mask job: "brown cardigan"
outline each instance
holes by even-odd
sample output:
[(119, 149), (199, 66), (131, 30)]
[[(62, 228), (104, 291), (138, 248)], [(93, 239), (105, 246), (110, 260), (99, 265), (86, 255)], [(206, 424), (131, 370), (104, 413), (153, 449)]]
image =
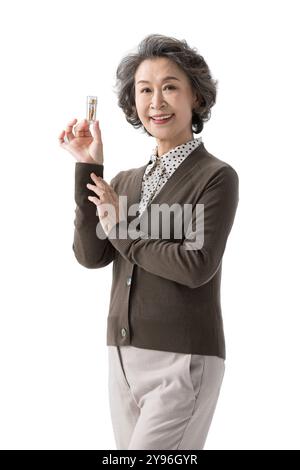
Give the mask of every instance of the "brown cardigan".
[[(143, 235), (132, 239), (128, 233), (128, 225), (138, 215), (129, 215), (127, 221), (122, 220), (105, 236), (94, 204), (87, 197), (96, 194), (85, 186), (89, 182), (93, 184), (90, 173), (103, 177), (103, 165), (83, 163), (75, 163), (75, 225), (73, 248), (77, 261), (86, 268), (101, 268), (113, 261), (113, 275), (107, 324), (107, 345), (132, 345), (136, 347), (193, 354), (214, 355), (226, 358), (220, 295), (222, 260), (228, 236), (232, 228), (239, 199), (239, 178), (233, 167), (209, 153), (202, 142), (179, 166), (141, 215), (137, 229), (142, 227)], [(203, 246), (198, 249), (185, 249), (185, 231), (181, 239), (174, 238), (174, 225), (172, 217), (169, 218), (170, 236), (166, 238), (160, 236), (146, 238), (142, 221), (148, 220), (148, 236), (151, 230), (150, 206), (164, 203), (185, 205), (204, 204), (204, 233)], [(119, 172), (110, 183), (119, 196), (127, 196), (127, 211), (132, 204), (139, 204), (142, 180), (147, 165)], [(121, 237), (113, 230), (117, 227), (123, 231)], [(195, 211), (193, 210), (193, 230), (195, 230)]]

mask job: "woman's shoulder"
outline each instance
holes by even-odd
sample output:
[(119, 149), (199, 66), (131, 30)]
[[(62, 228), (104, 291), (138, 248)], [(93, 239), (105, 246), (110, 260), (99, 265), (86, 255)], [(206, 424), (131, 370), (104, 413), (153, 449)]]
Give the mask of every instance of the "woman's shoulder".
[(238, 178), (238, 173), (235, 167), (230, 163), (210, 152), (203, 145), (203, 149), (204, 153), (203, 158), (199, 159), (198, 164), (198, 168), (206, 171), (208, 175), (213, 176), (219, 174), (230, 174), (237, 178)]

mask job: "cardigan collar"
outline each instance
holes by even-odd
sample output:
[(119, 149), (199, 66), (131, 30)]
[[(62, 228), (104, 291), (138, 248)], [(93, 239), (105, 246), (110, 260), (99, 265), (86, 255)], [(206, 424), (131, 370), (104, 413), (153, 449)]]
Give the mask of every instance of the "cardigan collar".
[[(199, 160), (208, 154), (203, 142), (203, 140), (188, 156), (179, 166), (166, 182), (159, 192), (153, 198), (142, 213), (141, 217), (146, 213), (149, 206), (153, 204), (159, 204), (166, 201), (175, 189), (177, 184), (179, 184), (183, 181), (187, 174), (191, 172)], [(128, 200), (129, 205), (135, 204), (139, 204), (142, 185), (142, 181), (144, 173), (148, 164), (148, 162), (144, 165), (136, 169), (132, 186), (128, 196), (129, 202)]]

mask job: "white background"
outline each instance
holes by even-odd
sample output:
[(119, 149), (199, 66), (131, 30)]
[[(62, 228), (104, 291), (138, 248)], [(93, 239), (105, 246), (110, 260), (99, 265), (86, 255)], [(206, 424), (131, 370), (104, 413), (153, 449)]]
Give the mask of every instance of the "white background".
[(99, 100), (98, 116), (104, 143), (104, 177), (108, 182), (118, 171), (144, 165), (156, 141), (127, 123), (113, 90), (116, 69), (122, 57), (133, 50), (148, 33), (159, 33), (184, 39), (204, 56), (214, 77), (219, 80), (217, 103), (212, 109), (212, 116), (201, 134), (207, 150), (236, 168), (240, 181), (240, 202), (223, 261), (222, 306), (227, 348), (226, 371), (218, 404), (205, 449), (300, 449), (299, 313), (299, 106), (299, 43), (297, 1), (189, 1), (111, 2), (67, 0), (57, 2), (11, 1), (2, 6), (0, 23), (1, 55), (1, 220), (0, 443), (1, 449), (116, 449), (110, 420), (107, 381), (106, 317), (108, 312), (112, 265), (96, 270), (86, 269), (77, 263), (72, 251), (74, 210), (74, 157), (59, 147), (57, 137), (70, 119), (84, 119), (86, 95), (97, 95)]

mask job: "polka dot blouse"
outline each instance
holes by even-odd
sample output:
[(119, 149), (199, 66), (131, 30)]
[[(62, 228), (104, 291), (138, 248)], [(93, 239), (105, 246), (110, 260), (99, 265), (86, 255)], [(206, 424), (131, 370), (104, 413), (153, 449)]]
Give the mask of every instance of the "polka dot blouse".
[(158, 147), (156, 146), (152, 151), (149, 163), (147, 166), (143, 176), (139, 207), (139, 214), (140, 216), (151, 201), (159, 192), (178, 167), (188, 156), (202, 141), (202, 137), (199, 137), (177, 146), (173, 148), (166, 153), (158, 157), (157, 152)]

